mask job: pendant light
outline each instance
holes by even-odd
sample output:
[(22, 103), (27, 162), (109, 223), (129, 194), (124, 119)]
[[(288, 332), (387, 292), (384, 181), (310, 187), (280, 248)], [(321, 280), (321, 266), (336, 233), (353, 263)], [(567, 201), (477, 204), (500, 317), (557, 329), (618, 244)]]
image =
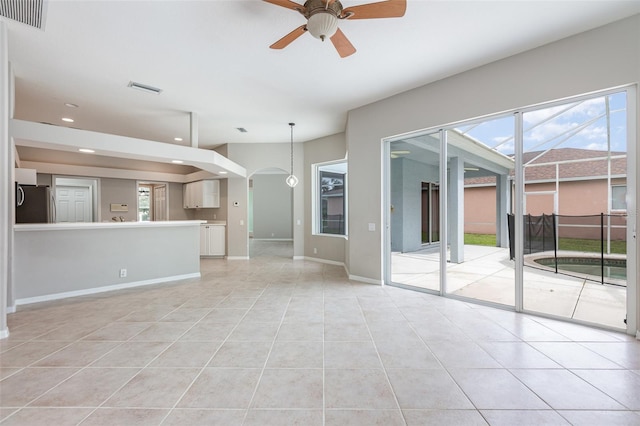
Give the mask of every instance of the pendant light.
[(294, 162), (293, 155), (293, 128), (295, 125), (295, 123), (289, 123), (290, 129), (291, 138), (290, 141), (290, 174), (285, 180), (287, 184), (288, 185), (292, 188), (296, 186), (298, 182), (298, 178), (293, 174), (293, 160)]

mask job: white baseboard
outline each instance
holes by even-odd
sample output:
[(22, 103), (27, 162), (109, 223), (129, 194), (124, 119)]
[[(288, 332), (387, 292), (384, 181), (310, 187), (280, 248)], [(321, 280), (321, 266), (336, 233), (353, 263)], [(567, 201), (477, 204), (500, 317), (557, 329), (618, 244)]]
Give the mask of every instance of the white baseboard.
[[(330, 260), (305, 256), (301, 256), (300, 259), (326, 264), (338, 266), (345, 266), (343, 262), (334, 261)], [(294, 259), (296, 258), (295, 256)]]
[(8, 328), (4, 328), (6, 329), (0, 330), (0, 339), (4, 339), (9, 337), (9, 332)]
[(226, 259), (229, 260), (248, 260), (251, 258), (248, 256), (227, 256)]
[(293, 260), (304, 260), (306, 259), (305, 256), (293, 256)]
[(17, 312), (16, 311), (16, 306), (15, 304), (12, 306), (7, 306), (6, 310), (8, 311), (5, 311), (9, 314)]
[(378, 285), (382, 286), (383, 285), (383, 281), (381, 280), (377, 280), (369, 278), (354, 275), (348, 274), (350, 280), (357, 281), (365, 283)]
[(197, 273), (187, 274), (140, 281), (121, 284), (110, 285), (106, 286), (80, 290), (46, 295), (20, 299), (15, 300), (16, 305), (23, 305), (48, 301), (94, 294), (117, 290), (125, 289), (174, 281), (196, 278), (200, 278), (201, 274), (198, 271)]

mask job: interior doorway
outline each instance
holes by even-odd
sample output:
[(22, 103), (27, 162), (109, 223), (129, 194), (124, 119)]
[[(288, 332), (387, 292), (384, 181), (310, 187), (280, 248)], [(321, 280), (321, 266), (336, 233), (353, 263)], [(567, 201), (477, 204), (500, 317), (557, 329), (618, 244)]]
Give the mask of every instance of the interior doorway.
[(98, 180), (94, 178), (82, 178), (53, 176), (53, 186), (55, 213), (55, 223), (91, 222), (95, 222), (99, 221), (98, 202)]
[(91, 186), (64, 186), (56, 186), (55, 196), (56, 204), (56, 222), (62, 223), (69, 222), (93, 222), (92, 195)]
[(168, 187), (167, 183), (148, 182), (138, 182), (138, 195), (137, 199), (138, 203), (138, 221), (165, 221), (169, 219), (168, 205)]
[(250, 258), (262, 256), (273, 256), (293, 258), (293, 190), (285, 182), (288, 172), (274, 167), (257, 171), (249, 179), (249, 202), (248, 206), (249, 244), (249, 254)]

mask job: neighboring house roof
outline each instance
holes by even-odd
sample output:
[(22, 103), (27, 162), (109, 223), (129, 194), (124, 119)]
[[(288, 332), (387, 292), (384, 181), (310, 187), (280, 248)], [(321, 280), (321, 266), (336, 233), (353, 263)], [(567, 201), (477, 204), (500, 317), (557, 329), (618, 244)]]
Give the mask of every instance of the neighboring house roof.
[[(545, 151), (524, 152), (523, 159), (525, 166), (525, 181), (554, 181), (556, 177), (556, 164), (558, 164), (559, 180), (575, 180), (606, 176), (608, 175), (608, 163), (606, 159), (608, 152), (601, 150), (592, 150), (573, 148), (561, 148)], [(612, 157), (624, 156), (624, 158), (612, 158), (611, 163), (611, 176), (626, 176), (627, 160), (625, 152), (611, 152)], [(495, 184), (495, 177), (465, 178), (465, 185)], [(591, 158), (600, 158), (597, 160), (588, 160)], [(536, 164), (545, 164), (547, 165), (532, 166)]]

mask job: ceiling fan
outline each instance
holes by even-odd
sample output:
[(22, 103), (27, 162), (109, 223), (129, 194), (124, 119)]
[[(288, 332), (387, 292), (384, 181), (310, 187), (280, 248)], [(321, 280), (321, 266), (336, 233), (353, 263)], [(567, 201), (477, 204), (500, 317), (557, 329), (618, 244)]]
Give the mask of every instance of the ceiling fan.
[(344, 8), (339, 0), (308, 0), (302, 5), (289, 0), (263, 0), (269, 3), (284, 7), (299, 12), (307, 19), (307, 23), (297, 28), (270, 46), (273, 49), (283, 49), (307, 31), (314, 37), (323, 41), (328, 37), (342, 58), (349, 56), (356, 52), (355, 48), (338, 27), (338, 20), (347, 19), (365, 19), (403, 17), (406, 9), (406, 0), (388, 0)]

